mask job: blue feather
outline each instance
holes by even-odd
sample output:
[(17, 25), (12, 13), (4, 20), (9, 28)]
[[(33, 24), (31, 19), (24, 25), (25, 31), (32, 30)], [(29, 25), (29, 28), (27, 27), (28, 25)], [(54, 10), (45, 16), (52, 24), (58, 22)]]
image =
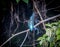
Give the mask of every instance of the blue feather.
[(33, 13), (28, 22), (28, 23), (29, 28), (32, 32), (34, 28), (34, 15), (36, 14)]

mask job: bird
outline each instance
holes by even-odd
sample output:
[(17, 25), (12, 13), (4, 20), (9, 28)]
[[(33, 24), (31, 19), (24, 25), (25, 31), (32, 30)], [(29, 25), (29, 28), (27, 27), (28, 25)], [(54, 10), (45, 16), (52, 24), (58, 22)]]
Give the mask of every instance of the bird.
[(33, 31), (34, 27), (34, 17), (35, 13), (33, 12), (29, 20), (28, 21), (28, 26), (31, 31)]

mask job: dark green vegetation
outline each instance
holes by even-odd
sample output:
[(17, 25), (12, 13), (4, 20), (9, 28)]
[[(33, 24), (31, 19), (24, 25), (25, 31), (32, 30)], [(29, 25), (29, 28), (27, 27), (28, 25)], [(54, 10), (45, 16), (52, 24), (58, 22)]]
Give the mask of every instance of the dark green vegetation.
[[(49, 47), (47, 46), (52, 47), (60, 47), (60, 21), (56, 21), (58, 22), (54, 22), (46, 24), (46, 33), (42, 36), (37, 39), (37, 40), (41, 42), (39, 42), (40, 47)], [(38, 45), (37, 47), (39, 47)]]

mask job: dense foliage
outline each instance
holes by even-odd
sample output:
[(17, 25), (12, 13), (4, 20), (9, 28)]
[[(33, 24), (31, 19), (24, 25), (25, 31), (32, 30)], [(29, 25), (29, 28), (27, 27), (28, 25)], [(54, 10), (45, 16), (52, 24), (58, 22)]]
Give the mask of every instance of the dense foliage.
[[(37, 39), (39, 42), (40, 40), (39, 45), (42, 47), (44, 47), (42, 46), (46, 47), (50, 46), (48, 47), (60, 47), (60, 21), (57, 22), (49, 23), (46, 24), (46, 33), (42, 36)], [(39, 47), (39, 46), (38, 45), (38, 47)]]

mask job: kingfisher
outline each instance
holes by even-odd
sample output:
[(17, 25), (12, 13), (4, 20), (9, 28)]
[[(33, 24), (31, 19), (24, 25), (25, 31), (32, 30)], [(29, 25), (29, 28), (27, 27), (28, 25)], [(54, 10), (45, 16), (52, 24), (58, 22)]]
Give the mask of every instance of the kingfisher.
[(31, 32), (36, 30), (37, 32), (38, 35), (39, 33), (39, 29), (35, 27), (34, 28), (34, 23), (38, 21), (39, 20), (35, 20), (35, 13), (33, 12), (29, 20), (28, 21), (28, 26)]
[(33, 12), (28, 22), (28, 26), (31, 31), (33, 31), (34, 27), (34, 16), (35, 14)]

